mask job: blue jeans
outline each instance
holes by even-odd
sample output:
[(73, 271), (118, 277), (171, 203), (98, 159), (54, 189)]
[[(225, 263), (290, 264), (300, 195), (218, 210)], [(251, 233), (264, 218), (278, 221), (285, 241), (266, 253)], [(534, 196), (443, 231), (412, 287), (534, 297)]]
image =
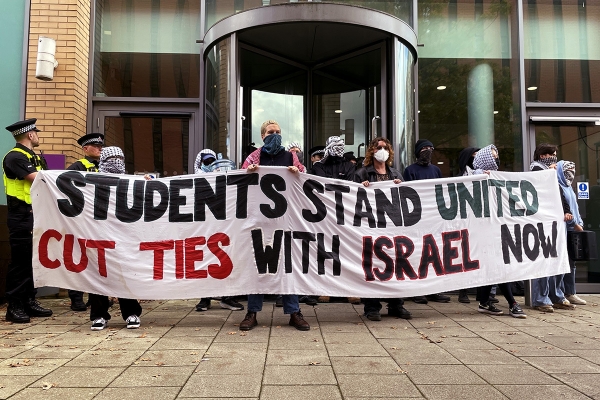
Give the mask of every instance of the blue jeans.
[[(283, 295), (283, 306), (284, 314), (290, 314), (295, 313), (300, 311), (298, 295)], [(248, 312), (261, 312), (264, 298), (264, 295), (260, 294), (252, 294), (248, 296)]]
[(553, 276), (540, 278), (532, 280), (532, 292), (531, 294), (532, 306), (551, 305), (554, 303), (559, 303), (565, 300), (565, 296), (563, 292), (563, 280), (564, 274)]
[(569, 261), (571, 272), (567, 274), (564, 275), (563, 283), (564, 285), (564, 290), (563, 290), (565, 295), (572, 295), (576, 294), (575, 281), (575, 270), (576, 268), (575, 263), (573, 260), (569, 259)]

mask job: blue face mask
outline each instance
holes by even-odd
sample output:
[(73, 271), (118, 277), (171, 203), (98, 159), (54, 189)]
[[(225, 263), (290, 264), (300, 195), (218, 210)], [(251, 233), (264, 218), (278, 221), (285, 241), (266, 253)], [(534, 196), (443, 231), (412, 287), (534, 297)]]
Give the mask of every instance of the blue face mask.
[(209, 166), (202, 164), (201, 166), (201, 170), (205, 172), (212, 172), (212, 164), (208, 165)]
[(277, 134), (272, 134), (264, 138), (264, 144), (262, 148), (267, 154), (273, 155), (277, 154), (284, 149), (281, 145), (282, 140), (281, 135)]

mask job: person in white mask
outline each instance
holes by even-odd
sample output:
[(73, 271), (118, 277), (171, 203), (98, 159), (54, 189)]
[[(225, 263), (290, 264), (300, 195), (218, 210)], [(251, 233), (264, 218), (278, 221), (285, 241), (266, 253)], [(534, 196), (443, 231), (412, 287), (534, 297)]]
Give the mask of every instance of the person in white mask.
[[(401, 172), (391, 166), (394, 154), (390, 141), (382, 137), (378, 137), (371, 141), (366, 151), (363, 167), (357, 170), (354, 175), (354, 181), (363, 184), (366, 188), (373, 182), (387, 181), (392, 180), (397, 184), (401, 183)], [(380, 298), (363, 298), (362, 301), (364, 305), (364, 316), (371, 321), (381, 321), (381, 316), (380, 311), (382, 307)], [(384, 299), (388, 304), (388, 315), (404, 319), (410, 319), (412, 316), (410, 312), (403, 307), (403, 299), (399, 298), (388, 298)]]

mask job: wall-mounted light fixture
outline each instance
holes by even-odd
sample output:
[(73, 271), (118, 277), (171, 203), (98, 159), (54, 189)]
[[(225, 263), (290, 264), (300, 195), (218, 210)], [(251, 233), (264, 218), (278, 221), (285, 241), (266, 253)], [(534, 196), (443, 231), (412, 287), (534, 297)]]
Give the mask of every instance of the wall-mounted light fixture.
[(56, 42), (54, 39), (48, 37), (40, 36), (38, 40), (37, 60), (36, 65), (36, 71), (35, 75), (38, 80), (51, 81), (53, 78), (54, 70), (58, 67), (58, 62), (55, 58)]

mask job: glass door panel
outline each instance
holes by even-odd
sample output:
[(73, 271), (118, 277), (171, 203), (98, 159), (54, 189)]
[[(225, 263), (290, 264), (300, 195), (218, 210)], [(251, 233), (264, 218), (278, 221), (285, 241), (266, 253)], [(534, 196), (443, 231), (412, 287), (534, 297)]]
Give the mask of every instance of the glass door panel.
[[(535, 125), (535, 132), (536, 145), (543, 143), (550, 143), (558, 145), (557, 155), (559, 160), (566, 160), (576, 162), (576, 174), (573, 184), (573, 189), (577, 194), (577, 182), (588, 182), (590, 189), (589, 200), (578, 200), (579, 211), (584, 223), (584, 229), (596, 232), (597, 244), (600, 248), (600, 174), (599, 167), (600, 145), (600, 126), (587, 126), (557, 125), (553, 126)], [(600, 260), (585, 262), (577, 262), (576, 277), (576, 283), (600, 283)]]
[(188, 173), (188, 162), (190, 127), (190, 118), (177, 118), (161, 116), (137, 117), (109, 116), (104, 115), (102, 119), (106, 146), (117, 146), (121, 148), (125, 155), (126, 173), (133, 174), (140, 174), (148, 172), (154, 173), (161, 177), (181, 175)]

